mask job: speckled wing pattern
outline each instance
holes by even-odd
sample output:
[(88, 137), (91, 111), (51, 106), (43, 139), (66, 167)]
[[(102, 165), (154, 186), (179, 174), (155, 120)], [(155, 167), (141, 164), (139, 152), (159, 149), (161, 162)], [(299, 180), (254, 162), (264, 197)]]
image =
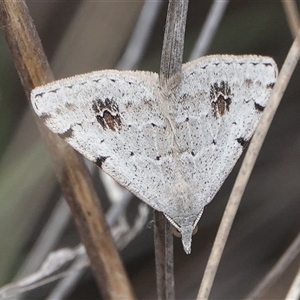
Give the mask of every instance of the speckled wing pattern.
[(218, 55), (204, 57), (183, 65), (181, 82), (177, 87), (160, 88), (157, 74), (148, 72), (140, 72), (105, 70), (77, 76), (53, 82), (33, 90), (31, 96), (33, 108), (48, 128), (64, 139), (79, 152), (95, 163), (114, 179), (156, 210), (162, 211), (175, 227), (181, 232), (183, 245), (186, 252), (190, 254), (192, 232), (200, 218), (204, 208), (213, 198), (232, 169), (254, 131), (269, 97), (277, 76), (277, 66), (271, 58), (251, 55), (241, 56)]

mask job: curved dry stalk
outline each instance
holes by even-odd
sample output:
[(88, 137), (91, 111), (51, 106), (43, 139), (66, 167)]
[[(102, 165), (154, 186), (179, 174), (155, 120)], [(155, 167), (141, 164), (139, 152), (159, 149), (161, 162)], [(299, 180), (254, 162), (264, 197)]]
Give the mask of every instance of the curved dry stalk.
[(144, 4), (141, 12), (132, 34), (129, 42), (123, 55), (120, 60), (116, 65), (116, 69), (124, 70), (128, 70), (136, 68), (148, 44), (150, 37), (152, 31), (160, 9), (164, 1), (158, 1), (146, 0)]
[(291, 286), (285, 299), (287, 300), (294, 299), (299, 299), (300, 297), (300, 268), (299, 268), (295, 278)]
[(233, 221), (240, 203), (242, 197), (256, 160), (266, 135), (284, 93), (295, 68), (299, 58), (300, 44), (300, 37), (298, 35), (289, 51), (273, 90), (270, 100), (264, 111), (260, 122), (254, 134), (236, 180), (229, 199), (211, 252), (205, 271), (201, 285), (196, 299), (208, 299), (215, 276), (228, 236), (232, 226)]
[[(297, 256), (299, 254), (300, 250), (300, 233), (299, 233), (293, 242), (285, 252), (276, 264), (269, 272), (261, 282), (247, 295), (246, 299), (259, 299), (268, 288), (277, 281), (291, 263)], [(293, 299), (295, 298), (291, 298), (289, 299)]]
[(194, 48), (190, 56), (190, 60), (193, 60), (206, 54), (213, 38), (214, 37), (218, 27), (225, 12), (228, 2), (228, 0), (218, 1), (220, 0), (214, 0), (213, 4), (211, 6), (210, 10), (206, 19), (203, 27), (199, 35)]
[[(70, 290), (73, 290), (76, 283), (86, 269), (90, 265), (85, 248), (82, 244), (80, 244), (74, 248), (63, 248), (52, 252), (44, 259), (42, 264), (31, 274), (19, 280), (4, 286), (0, 288), (0, 299), (5, 299), (9, 298), (18, 299), (22, 298), (23, 293), (27, 292), (59, 279), (61, 279), (59, 283), (52, 290), (47, 299), (65, 299)], [(111, 229), (114, 240), (118, 241), (118, 248), (122, 249), (143, 229), (148, 218), (149, 208), (144, 204), (139, 204), (139, 215), (135, 220), (132, 226), (127, 225), (124, 221), (119, 224), (115, 224), (117, 219), (120, 219), (120, 213), (122, 215), (124, 203), (129, 202), (129, 191), (125, 196), (124, 201), (120, 201), (110, 208), (106, 216), (108, 224), (112, 227)], [(124, 228), (125, 233), (122, 234), (122, 228)], [(120, 240), (120, 231), (122, 237)]]
[(62, 196), (60, 197), (51, 215), (39, 236), (33, 247), (30, 251), (14, 279), (14, 281), (20, 279), (29, 274), (36, 271), (43, 262), (51, 250), (57, 242), (63, 231), (66, 227), (70, 220), (70, 210)]
[[(100, 210), (97, 203), (97, 196), (93, 188), (89, 174), (80, 156), (56, 135), (51, 133), (38, 120), (37, 122), (40, 130), (46, 142), (52, 157), (58, 178), (61, 184), (63, 192), (70, 207), (81, 238), (86, 248), (96, 280), (102, 292), (107, 299), (114, 299), (124, 297), (130, 299), (134, 299), (131, 287), (104, 220), (103, 214)], [(15, 65), (25, 90), (28, 100), (31, 90), (35, 87), (41, 85), (53, 80), (53, 76), (42, 48), (42, 46), (24, 1), (18, 1), (2, 0), (0, 3), (0, 17), (3, 29), (14, 60)]]
[(282, 0), (282, 2), (290, 29), (292, 34), (293, 38), (296, 38), (298, 31), (300, 27), (300, 21), (299, 12), (297, 6), (296, 1), (292, 0)]

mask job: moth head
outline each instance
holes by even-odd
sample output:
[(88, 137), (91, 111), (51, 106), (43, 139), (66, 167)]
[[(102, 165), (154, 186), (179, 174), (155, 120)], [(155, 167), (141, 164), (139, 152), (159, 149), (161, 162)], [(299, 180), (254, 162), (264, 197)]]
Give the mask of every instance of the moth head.
[[(191, 254), (191, 250), (192, 236), (197, 233), (198, 229), (198, 228), (197, 224), (203, 212), (203, 208), (196, 218), (194, 217), (196, 216), (182, 217), (176, 218), (176, 220), (165, 214), (166, 217), (174, 227), (174, 228), (173, 232), (175, 236), (180, 237), (181, 237), (184, 250), (187, 254)], [(194, 218), (194, 221), (189, 220)]]

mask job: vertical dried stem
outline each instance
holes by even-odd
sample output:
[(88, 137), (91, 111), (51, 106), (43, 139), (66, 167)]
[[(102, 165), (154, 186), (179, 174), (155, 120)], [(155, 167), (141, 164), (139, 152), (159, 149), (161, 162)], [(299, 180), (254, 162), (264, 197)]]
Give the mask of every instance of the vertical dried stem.
[(180, 74), (182, 65), (184, 45), (184, 39), (186, 22), (188, 6), (188, 1), (176, 0), (170, 0), (169, 3), (166, 22), (163, 45), (161, 61), (160, 72), (160, 83), (163, 87), (167, 83), (170, 78), (177, 74)]
[[(48, 130), (37, 120), (38, 125), (43, 137), (47, 144), (65, 197), (70, 207), (82, 241), (86, 248), (96, 280), (103, 294), (106, 299), (133, 299), (133, 294), (127, 277), (105, 222), (103, 214), (99, 208), (97, 202), (97, 196), (93, 188), (89, 174), (80, 156), (62, 140)], [(39, 38), (24, 1), (0, 0), (0, 21), (13, 57), (16, 67), (28, 98), (29, 99), (30, 91), (35, 87), (46, 83), (53, 80), (53, 76), (50, 69)]]
[[(160, 72), (160, 85), (164, 88), (168, 88), (168, 83), (171, 78), (177, 76), (180, 81), (183, 55), (185, 29), (188, 5), (188, 1), (176, 0), (170, 0), (168, 8), (162, 53)], [(171, 230), (171, 226), (162, 213), (158, 212), (155, 212), (155, 245), (156, 265), (157, 283), (158, 299), (175, 299), (174, 284), (173, 249), (173, 238)]]
[(173, 256), (173, 238), (170, 224), (162, 213), (154, 210), (154, 218), (155, 222), (154, 229), (155, 247), (156, 263), (156, 275), (157, 289), (158, 299), (175, 299), (174, 284)]
[(254, 134), (236, 180), (226, 207), (218, 232), (208, 261), (203, 278), (197, 298), (203, 300), (208, 299), (221, 257), (235, 216), (248, 181), (256, 160), (276, 111), (279, 105), (299, 58), (300, 42), (300, 35), (299, 32), (287, 56), (275, 85), (269, 102), (265, 109), (260, 122)]

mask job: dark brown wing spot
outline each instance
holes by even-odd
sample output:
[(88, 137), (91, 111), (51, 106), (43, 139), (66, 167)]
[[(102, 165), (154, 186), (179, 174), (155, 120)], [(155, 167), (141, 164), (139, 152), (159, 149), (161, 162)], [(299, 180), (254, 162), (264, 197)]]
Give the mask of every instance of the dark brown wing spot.
[(121, 126), (121, 120), (117, 103), (112, 99), (106, 98), (105, 100), (99, 99), (94, 100), (92, 106), (93, 111), (95, 112), (96, 118), (98, 122), (102, 127), (104, 130), (109, 129), (115, 131), (116, 131), (120, 130)]
[(221, 81), (220, 84), (216, 83), (215, 82), (212, 86), (211, 84), (210, 94), (210, 98), (212, 102), (213, 115), (215, 117), (219, 116), (220, 117), (224, 115), (226, 111), (229, 111), (230, 105), (232, 101), (232, 97), (231, 90), (228, 84), (228, 82)]

